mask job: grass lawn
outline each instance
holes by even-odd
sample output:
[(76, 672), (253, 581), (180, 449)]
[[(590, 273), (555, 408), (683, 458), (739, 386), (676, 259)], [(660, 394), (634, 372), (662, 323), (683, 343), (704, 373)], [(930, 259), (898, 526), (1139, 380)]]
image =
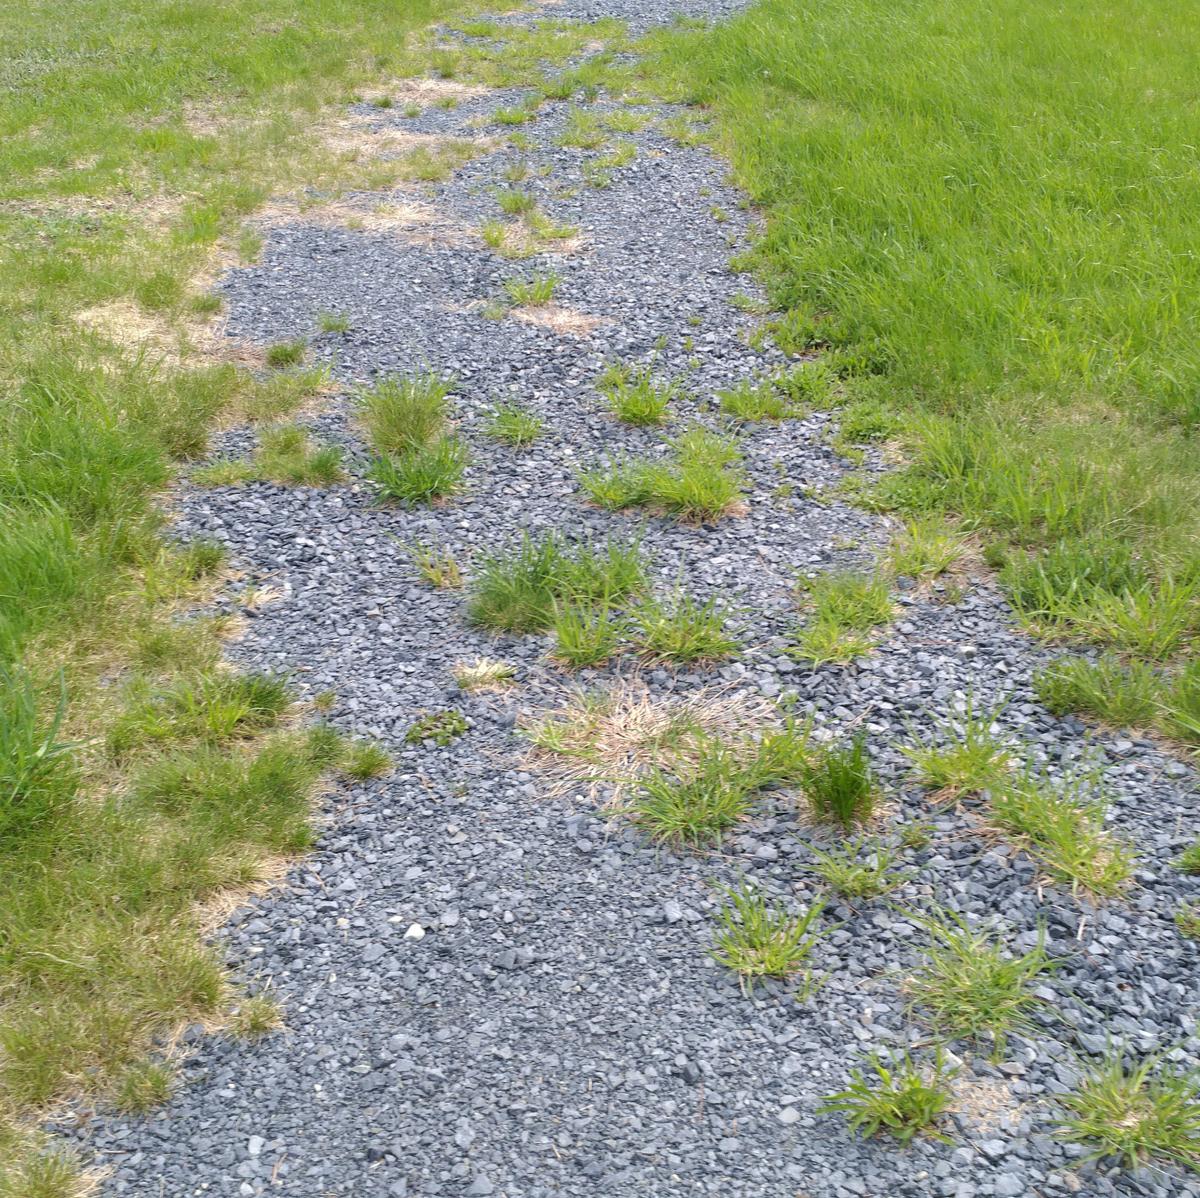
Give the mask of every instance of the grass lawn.
[(1030, 0), (919, 0), (900, 6), (875, 0), (764, 0), (712, 31), (676, 30), (654, 38), (652, 75), (675, 95), (710, 106), (716, 142), (732, 159), (737, 180), (765, 211), (769, 227), (752, 257), (784, 313), (777, 335), (792, 350), (819, 352), (846, 381), (846, 420), (865, 439), (900, 439), (907, 448), (910, 467), (860, 496), (869, 504), (903, 510), (947, 509), (980, 534), (1018, 610), (1039, 632), (1106, 646), (1158, 665), (1163, 727), (1200, 740), (1200, 683), (1186, 663), (1200, 630), (1200, 262), (1198, 253), (1200, 112), (1194, 102), (1193, 49), (1200, 37), (1200, 12), (1173, 0), (1053, 6)]

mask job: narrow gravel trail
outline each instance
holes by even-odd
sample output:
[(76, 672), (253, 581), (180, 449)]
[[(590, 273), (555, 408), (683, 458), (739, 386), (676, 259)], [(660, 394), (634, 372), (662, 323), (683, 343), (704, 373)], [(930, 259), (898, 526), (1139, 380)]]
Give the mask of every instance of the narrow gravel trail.
[[(708, 149), (676, 145), (657, 125), (670, 111), (647, 106), (635, 156), (603, 190), (580, 184), (592, 152), (556, 144), (571, 105), (548, 101), (522, 130), (532, 145), (482, 154), (445, 183), (350, 199), (368, 213), (381, 201), (432, 209), (407, 232), (282, 217), (267, 225), (263, 260), (225, 278), (230, 336), (264, 345), (311, 333), (319, 311), (345, 313), (349, 330), (313, 339), (343, 392), (305, 423), (366, 466), (349, 389), (383, 373), (429, 369), (457, 376), (453, 410), (474, 457), (464, 496), (432, 510), (378, 506), (362, 480), (321, 490), (256, 484), (181, 492), (179, 530), (226, 541), (245, 583), (274, 589), (230, 654), (242, 666), (287, 670), (304, 694), (337, 691), (332, 723), (385, 741), (398, 766), (388, 777), (330, 793), (322, 842), (275, 890), (239, 911), (219, 933), (235, 971), (279, 996), (287, 1029), (253, 1044), (194, 1035), (177, 1097), (147, 1118), (97, 1117), (86, 1131), (111, 1195), (445, 1196), (751, 1196), (1198, 1195), (1200, 1187), (1173, 1172), (1079, 1172), (1078, 1151), (1053, 1141), (1050, 1097), (1070, 1083), (1072, 1053), (1097, 1049), (1109, 1035), (1146, 1050), (1177, 1044), (1196, 1030), (1197, 946), (1177, 935), (1171, 913), (1194, 885), (1168, 864), (1193, 837), (1194, 774), (1150, 742), (1051, 717), (1033, 701), (1028, 676), (1048, 655), (1020, 632), (994, 587), (978, 578), (956, 603), (935, 591), (898, 593), (901, 614), (876, 653), (852, 666), (811, 669), (784, 654), (798, 624), (795, 576), (870, 561), (890, 537), (885, 520), (814, 494), (850, 469), (828, 445), (829, 414), (744, 429), (749, 511), (711, 526), (599, 511), (582, 502), (574, 470), (607, 454), (655, 451), (663, 433), (619, 425), (595, 390), (606, 361), (649, 362), (688, 381), (675, 416), (715, 423), (714, 390), (783, 366), (779, 351), (749, 345), (756, 320), (735, 297), (759, 293), (727, 264), (752, 238), (751, 220)], [(894, 905), (834, 903), (814, 963), (829, 981), (812, 1001), (771, 983), (748, 994), (710, 959), (714, 886), (745, 876), (801, 905), (822, 891), (810, 867), (815, 834), (786, 795), (767, 800), (718, 857), (656, 851), (580, 793), (552, 794), (514, 726), (563, 701), (575, 683), (593, 687), (637, 674), (654, 695), (687, 694), (716, 683), (769, 699), (790, 695), (824, 727), (865, 727), (897, 819), (929, 819), (932, 842), (902, 856), (911, 876), (891, 898), (900, 907), (952, 902), (963, 914), (996, 916), (1015, 946), (1030, 946), (1042, 924), (1062, 968), (1051, 978), (1037, 1036), (1014, 1038), (998, 1065), (976, 1058), (964, 1074), (953, 1144), (853, 1140), (842, 1120), (814, 1113), (862, 1050), (905, 1043), (912, 1031), (901, 986), (926, 938)], [(742, 656), (710, 671), (637, 670), (632, 660), (570, 677), (548, 660), (544, 637), (491, 637), (465, 624), (461, 594), (425, 585), (403, 544), (443, 542), (464, 562), (521, 534), (554, 528), (573, 537), (640, 534), (658, 583), (732, 603)], [(982, 704), (1008, 699), (1001, 722), (1058, 769), (1088, 750), (1105, 768), (1114, 826), (1138, 844), (1138, 887), (1102, 907), (1036, 882), (1033, 862), (980, 830), (970, 812), (932, 806), (909, 782), (898, 746), (969, 692)], [(498, 214), (494, 192), (518, 158), (532, 167), (528, 187), (551, 219), (580, 227), (579, 243), (518, 263), (496, 256), (472, 231)], [(495, 91), (416, 115), (361, 106), (374, 132), (501, 137), (489, 116), (522, 96)], [(559, 272), (560, 329), (481, 310), (514, 277)], [(557, 20), (621, 17), (642, 28), (676, 13), (720, 18), (728, 3), (567, 2), (547, 11)], [(546, 419), (542, 439), (517, 452), (483, 436), (491, 409), (516, 398)], [(482, 655), (514, 663), (518, 685), (504, 693), (467, 694), (454, 685), (452, 666)], [(466, 714), (470, 730), (445, 748), (403, 740), (417, 714), (447, 707)], [(221, 454), (249, 452), (254, 432), (227, 433)], [(622, 107), (603, 95), (589, 110), (602, 115)]]

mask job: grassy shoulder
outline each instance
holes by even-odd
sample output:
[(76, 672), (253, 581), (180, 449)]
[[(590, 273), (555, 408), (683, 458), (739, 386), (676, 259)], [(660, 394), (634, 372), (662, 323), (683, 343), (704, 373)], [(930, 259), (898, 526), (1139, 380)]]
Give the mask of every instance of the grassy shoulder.
[(1194, 440), (1200, 421), (1200, 339), (1196, 338), (1200, 268), (1189, 250), (1200, 184), (1190, 166), (1199, 122), (1190, 100), (1189, 31), (1200, 19), (1171, 0), (1155, 0), (1132, 13), (1108, 4), (1084, 13), (1017, 0), (997, 5), (926, 0), (900, 8), (869, 0), (765, 0), (714, 30), (674, 30), (650, 39), (647, 73), (656, 87), (709, 107), (715, 141), (732, 158), (738, 182), (766, 212), (766, 232), (747, 262), (765, 277), (782, 316), (774, 333), (785, 349), (820, 355), (843, 380), (845, 437), (904, 442), (910, 465), (859, 496), (875, 506), (914, 513), (947, 509), (982, 536), (1020, 613), (1037, 632), (1104, 647), (1157, 670), (1159, 723), (1173, 731), (1200, 727), (1181, 668), (1200, 635), (1200, 463)]

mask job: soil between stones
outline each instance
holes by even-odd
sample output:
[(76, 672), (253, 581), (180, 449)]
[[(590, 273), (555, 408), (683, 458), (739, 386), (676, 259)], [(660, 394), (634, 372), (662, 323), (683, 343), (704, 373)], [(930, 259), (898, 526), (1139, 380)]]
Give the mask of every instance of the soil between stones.
[[(957, 604), (909, 590), (877, 653), (853, 666), (811, 669), (784, 654), (797, 623), (794, 577), (869, 560), (888, 540), (887, 522), (836, 502), (802, 497), (848, 469), (827, 444), (828, 414), (745, 429), (749, 512), (708, 526), (599, 511), (583, 504), (574, 470), (607, 454), (657, 451), (663, 433), (619, 425), (594, 387), (606, 361), (647, 362), (688, 382), (674, 419), (715, 421), (714, 390), (784, 365), (779, 351), (749, 347), (754, 321), (734, 300), (757, 291), (727, 263), (752, 237), (751, 221), (708, 150), (679, 147), (655, 127), (668, 110), (648, 106), (635, 157), (603, 190), (583, 184), (582, 165), (596, 154), (555, 144), (570, 105), (548, 101), (522, 130), (533, 146), (483, 154), (445, 183), (350, 199), (364, 205), (423, 202), (459, 231), (495, 218), (502, 169), (523, 157), (542, 210), (581, 231), (577, 251), (509, 262), (470, 237), (422, 237), (313, 221), (269, 227), (263, 261), (224, 280), (231, 337), (264, 345), (306, 335), (345, 392), (309, 424), (364, 465), (365, 447), (351, 420), (350, 388), (383, 373), (430, 369), (457, 376), (453, 410), (473, 455), (466, 495), (433, 510), (377, 506), (361, 480), (324, 490), (248, 486), (181, 493), (179, 534), (220, 537), (251, 584), (277, 590), (230, 652), (239, 665), (288, 671), (304, 694), (336, 690), (335, 725), (384, 740), (398, 762), (393, 775), (330, 794), (321, 846), (279, 888), (236, 914), (220, 934), (237, 972), (281, 999), (288, 1029), (251, 1045), (194, 1034), (177, 1097), (147, 1118), (97, 1117), (85, 1131), (111, 1195), (639, 1195), (832, 1196), (1200, 1194), (1197, 1184), (1170, 1170), (1124, 1174), (1079, 1167), (1080, 1150), (1053, 1140), (1053, 1097), (1073, 1081), (1073, 1055), (1100, 1051), (1110, 1035), (1144, 1052), (1177, 1044), (1195, 1033), (1197, 947), (1177, 934), (1171, 913), (1197, 886), (1169, 863), (1193, 839), (1194, 773), (1150, 742), (1051, 717), (1033, 700), (1028, 678), (1048, 654), (1020, 633), (998, 593), (980, 581)], [(815, 964), (829, 982), (807, 1003), (786, 985), (759, 985), (750, 996), (708, 959), (715, 889), (744, 875), (797, 905), (822, 893), (810, 861), (829, 838), (804, 825), (788, 795), (769, 796), (717, 856), (688, 856), (653, 849), (582, 794), (551, 797), (514, 725), (561, 700), (575, 683), (597, 688), (636, 674), (660, 696), (720, 684), (769, 698), (789, 696), (827, 728), (865, 727), (897, 818), (931, 820), (932, 843), (902, 856), (913, 877), (886, 902), (831, 906)], [(423, 584), (403, 543), (444, 543), (464, 562), (521, 534), (554, 528), (576, 537), (639, 536), (658, 583), (729, 601), (745, 651), (735, 663), (703, 670), (638, 669), (632, 658), (571, 678), (548, 661), (545, 637), (490, 637), (464, 623), (461, 596)], [(901, 909), (938, 903), (997, 920), (1017, 949), (1035, 944), (1040, 925), (1061, 967), (1047, 985), (1037, 1036), (1013, 1038), (1001, 1062), (970, 1055), (952, 1144), (853, 1140), (841, 1119), (814, 1114), (862, 1050), (898, 1046), (919, 1035), (901, 989), (926, 940)], [(1060, 769), (1089, 754), (1104, 765), (1114, 827), (1137, 844), (1137, 887), (1100, 907), (1037, 881), (1032, 861), (982, 833), (970, 812), (934, 807), (906, 779), (900, 743), (971, 695), (984, 706), (1007, 698), (1001, 723)], [(556, 303), (600, 322), (571, 333), (482, 313), (507, 280), (541, 269), (562, 275)], [(362, 106), (378, 129), (471, 136), (505, 131), (476, 121), (523, 98), (499, 91), (414, 117)], [(662, 0), (569, 1), (546, 11), (556, 19), (627, 18), (635, 30), (669, 19), (681, 6)], [(515, 398), (545, 418), (545, 434), (527, 450), (511, 451), (482, 434), (492, 407)], [(420, 712), (454, 707), (469, 717), (469, 732), (445, 748), (406, 745), (403, 735)], [(454, 685), (453, 665), (483, 655), (515, 664), (516, 688), (469, 695)], [(312, 337), (320, 311), (345, 313), (349, 330)], [(254, 432), (231, 431), (220, 453), (249, 452)], [(734, 5), (691, 2), (686, 15), (720, 17)]]

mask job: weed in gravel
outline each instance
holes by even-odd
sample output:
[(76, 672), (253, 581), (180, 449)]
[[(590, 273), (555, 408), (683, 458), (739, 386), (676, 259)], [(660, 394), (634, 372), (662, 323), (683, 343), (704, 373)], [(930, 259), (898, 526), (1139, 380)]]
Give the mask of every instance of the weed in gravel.
[(530, 192), (517, 188), (497, 189), (495, 194), (498, 205), (505, 214), (511, 216), (519, 216), (532, 212), (536, 207), (536, 199)]
[(634, 111), (627, 109), (622, 109), (607, 114), (602, 118), (604, 123), (612, 130), (619, 133), (631, 134), (640, 131), (650, 120), (649, 114)]
[(231, 1012), (226, 1026), (230, 1034), (241, 1039), (253, 1040), (283, 1026), (282, 1012), (277, 1002), (266, 993), (259, 993), (254, 995), (249, 995), (240, 1000)]
[(486, 429), (488, 435), (515, 448), (523, 448), (535, 441), (543, 429), (543, 420), (535, 414), (515, 403), (500, 405), (495, 409)]
[(637, 606), (630, 615), (630, 624), (635, 645), (650, 658), (684, 664), (725, 659), (737, 652), (739, 644), (724, 631), (728, 613), (715, 597), (701, 603), (679, 589), (668, 599), (651, 594)]
[(603, 601), (595, 603), (555, 603), (553, 630), (555, 641), (554, 657), (572, 668), (594, 667), (602, 664), (618, 653), (623, 627), (622, 622), (614, 615), (609, 604)]
[(1163, 704), (1159, 725), (1166, 734), (1194, 746), (1200, 746), (1200, 659), (1193, 659), (1184, 665), (1176, 676), (1172, 679)]
[(1094, 660), (1078, 657), (1063, 658), (1036, 672), (1033, 678), (1034, 689), (1044, 706), (1055, 716), (1078, 711), (1117, 726), (1148, 725), (1159, 715), (1163, 681), (1153, 666), (1137, 661), (1126, 662), (1114, 655), (1106, 655)]
[(220, 461), (193, 471), (192, 478), (199, 486), (226, 486), (261, 480), (295, 486), (311, 486), (332, 485), (344, 477), (341, 448), (328, 445), (313, 445), (306, 430), (296, 424), (265, 429), (260, 436), (258, 450), (251, 461), (230, 460)]
[(933, 825), (924, 820), (908, 820), (901, 825), (899, 831), (899, 838), (902, 847), (909, 850), (918, 851), (926, 849), (933, 840), (934, 830)]
[(529, 279), (510, 279), (505, 281), (504, 288), (510, 303), (516, 306), (545, 306), (551, 302), (562, 279), (556, 274), (536, 275)]
[(517, 126), (527, 123), (536, 118), (538, 105), (531, 103), (518, 106), (495, 109), (491, 118), (494, 123), (504, 126)]
[(995, 789), (989, 803), (991, 821), (1002, 830), (1018, 839), (1052, 877), (1093, 894), (1113, 895), (1122, 889), (1134, 870), (1134, 859), (1130, 847), (1105, 829), (1106, 802), (1096, 780), (1082, 774), (1056, 780), (1031, 765)]
[(673, 772), (656, 767), (637, 780), (635, 791), (625, 809), (626, 813), (652, 840), (684, 848), (699, 848), (719, 843), (723, 835), (743, 820), (751, 806), (751, 793), (736, 754), (726, 745), (711, 741), (700, 762), (690, 771)]
[(896, 854), (880, 843), (858, 840), (845, 843), (840, 849), (824, 852), (816, 851), (814, 870), (832, 889), (847, 899), (856, 900), (876, 898), (894, 889), (904, 881), (908, 875), (892, 872)]
[(1200, 940), (1200, 903), (1192, 901), (1184, 901), (1177, 908), (1174, 917), (1174, 921), (1180, 934), (1190, 939)]
[(944, 520), (933, 516), (907, 520), (902, 532), (893, 539), (888, 555), (888, 564), (895, 574), (919, 580), (938, 577), (950, 570), (965, 555), (967, 548), (965, 540), (953, 532)]
[(448, 414), (447, 398), (454, 386), (453, 380), (444, 379), (430, 372), (413, 376), (386, 376), (359, 394), (360, 411), (372, 448), (381, 456), (406, 454), (429, 444), (443, 432)]
[(1175, 868), (1184, 874), (1200, 874), (1200, 840), (1197, 840), (1180, 854), (1174, 861)]
[(317, 316), (317, 325), (320, 332), (328, 334), (343, 333), (350, 329), (350, 317), (343, 313), (328, 311), (320, 311)]
[(1082, 1065), (1076, 1088), (1056, 1098), (1065, 1115), (1056, 1133), (1061, 1139), (1088, 1146), (1090, 1160), (1113, 1158), (1132, 1170), (1161, 1160), (1200, 1170), (1200, 1075), (1195, 1071), (1178, 1071), (1168, 1068), (1161, 1055), (1148, 1056), (1132, 1069), (1127, 1067), (1121, 1053), (1111, 1049), (1099, 1063)]
[(818, 901), (799, 914), (793, 914), (780, 902), (771, 903), (757, 887), (747, 883), (736, 889), (723, 889), (727, 901), (718, 914), (718, 927), (711, 955), (716, 962), (736, 972), (750, 985), (760, 978), (785, 979), (796, 975), (806, 964), (814, 948), (824, 934), (817, 926), (825, 905)]
[(874, 649), (876, 640), (868, 634), (848, 629), (829, 621), (812, 620), (801, 629), (792, 652), (796, 657), (809, 662), (815, 667), (828, 664), (844, 664), (866, 655)]
[(453, 674), (459, 687), (465, 691), (471, 692), (501, 690), (506, 689), (513, 684), (516, 676), (515, 667), (507, 662), (482, 657), (470, 662), (459, 662), (453, 669)]
[(1029, 1032), (1034, 1028), (1032, 1013), (1044, 1004), (1033, 992), (1038, 979), (1055, 968), (1040, 939), (1038, 945), (1021, 956), (1013, 956), (991, 932), (972, 929), (959, 914), (944, 910), (936, 915), (912, 917), (932, 936), (929, 951), (908, 984), (910, 995), (936, 1033), (954, 1038), (991, 1039), (997, 1056), (1002, 1056), (1010, 1031)]
[(585, 542), (572, 548), (555, 532), (536, 540), (526, 534), (515, 548), (503, 550), (482, 559), (476, 572), (468, 602), (467, 615), (472, 623), (498, 631), (517, 632), (541, 632), (553, 625), (556, 602), (618, 602), (645, 589), (645, 568), (638, 543), (609, 542), (600, 547)]
[(439, 589), (458, 589), (464, 584), (461, 568), (451, 550), (443, 546), (432, 546), (422, 542), (416, 542), (407, 547), (423, 580)]
[(655, 383), (651, 367), (634, 368), (621, 364), (609, 365), (598, 380), (597, 387), (605, 396), (614, 415), (623, 422), (636, 426), (660, 425), (666, 422), (671, 401), (680, 395), (680, 387), (674, 380), (661, 387)]
[(607, 134), (598, 117), (582, 109), (572, 108), (567, 115), (562, 132), (557, 139), (557, 144), (566, 147), (575, 147), (589, 150), (598, 148), (604, 144)]
[(744, 476), (740, 467), (741, 455), (734, 441), (709, 431), (698, 425), (694, 425), (669, 443), (671, 454), (666, 460), (635, 459), (579, 472), (578, 477), (581, 487), (593, 502), (610, 509), (643, 506), (661, 510), (684, 520), (713, 520), (738, 508), (743, 500)]
[(858, 733), (847, 743), (822, 747), (812, 752), (801, 768), (801, 783), (814, 820), (834, 822), (847, 829), (867, 823), (874, 813), (878, 794), (867, 751), (865, 734)]
[(733, 419), (750, 422), (783, 420), (793, 415), (793, 410), (786, 395), (777, 389), (773, 381), (767, 380), (757, 382), (742, 380), (734, 387), (716, 392), (721, 412)]
[(366, 475), (381, 499), (397, 501), (406, 505), (425, 503), (451, 496), (461, 490), (463, 477), (470, 460), (467, 445), (456, 436), (448, 435), (398, 456), (382, 455), (372, 461)]
[(280, 369), (299, 365), (304, 359), (307, 349), (307, 343), (302, 339), (278, 343), (272, 345), (266, 350), (265, 359), (268, 366), (274, 369)]
[(824, 574), (803, 582), (809, 598), (810, 616), (797, 638), (794, 654), (816, 664), (851, 660), (873, 648), (873, 633), (877, 628), (890, 622), (894, 612), (887, 579), (879, 573), (867, 574), (849, 572)]
[(1012, 769), (1012, 752), (996, 733), (996, 723), (1002, 708), (978, 711), (972, 698), (968, 698), (963, 711), (938, 722), (937, 744), (921, 744), (903, 747), (902, 751), (911, 763), (914, 780), (930, 788), (937, 800), (954, 800), (966, 795), (974, 795), (997, 784)]
[(344, 748), (340, 764), (341, 771), (347, 778), (358, 781), (363, 781), (380, 777), (388, 773), (392, 767), (392, 760), (386, 749), (378, 741), (362, 739), (353, 741)]
[(947, 1066), (940, 1048), (928, 1064), (920, 1065), (909, 1055), (885, 1057), (878, 1053), (870, 1054), (868, 1061), (873, 1077), (868, 1078), (865, 1069), (851, 1070), (851, 1082), (847, 1089), (828, 1096), (818, 1109), (818, 1113), (837, 1113), (846, 1115), (852, 1131), (870, 1137), (886, 1130), (906, 1145), (920, 1132), (945, 1142), (949, 1139), (936, 1129), (937, 1122), (951, 1106), (954, 1096), (952, 1084), (958, 1070)]
[(807, 769), (813, 758), (812, 735), (812, 722), (788, 714), (779, 726), (765, 728), (755, 736), (746, 738), (748, 750), (744, 755), (743, 775), (750, 787), (756, 790), (777, 787), (792, 787), (802, 783)]
[(412, 724), (405, 735), (405, 742), (409, 744), (419, 744), (425, 741), (431, 741), (439, 747), (446, 747), (468, 730), (468, 724), (464, 716), (458, 711), (450, 709), (423, 715)]

